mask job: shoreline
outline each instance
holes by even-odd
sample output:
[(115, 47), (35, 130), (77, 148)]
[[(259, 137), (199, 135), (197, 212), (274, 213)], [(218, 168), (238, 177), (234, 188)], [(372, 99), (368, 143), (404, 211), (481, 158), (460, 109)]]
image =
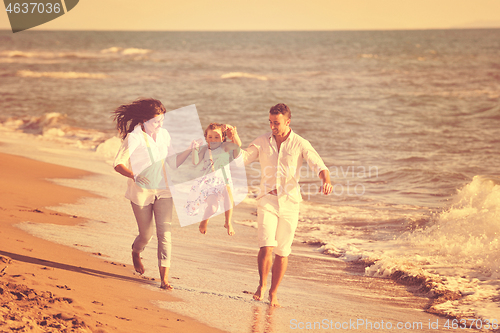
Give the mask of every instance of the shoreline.
[(35, 237), (19, 229), (15, 224), (27, 221), (68, 226), (85, 223), (86, 219), (54, 211), (45, 207), (75, 202), (81, 197), (97, 197), (86, 191), (61, 186), (50, 182), (46, 178), (81, 178), (92, 174), (85, 171), (37, 161), (22, 157), (0, 153), (0, 167), (3, 173), (0, 183), (2, 187), (0, 210), (0, 274), (2, 278), (0, 298), (4, 306), (0, 312), (0, 329), (18, 329), (23, 327), (35, 330), (44, 328), (75, 329), (80, 332), (137, 332), (156, 331), (161, 327), (175, 331), (223, 332), (190, 318), (156, 307), (151, 300), (171, 302), (180, 301), (167, 293), (148, 289), (156, 283), (133, 274), (133, 266), (114, 263), (85, 252)]
[[(68, 195), (61, 195), (62, 202), (52, 203), (52, 190), (47, 205), (24, 207), (24, 219), (16, 219), (5, 228), (0, 230), (0, 240), (8, 234), (17, 235), (12, 244), (19, 250), (13, 263), (6, 263), (0, 258), (0, 271), (7, 265), (6, 271), (13, 279), (13, 284), (30, 285), (20, 291), (14, 288), (10, 295), (28, 294), (31, 287), (41, 295), (37, 301), (40, 305), (49, 301), (53, 309), (49, 317), (58, 323), (69, 317), (72, 325), (95, 323), (93, 332), (124, 331), (141, 332), (158, 330), (188, 332), (256, 332), (272, 330), (277, 333), (294, 331), (293, 322), (317, 322), (326, 318), (337, 321), (361, 320), (375, 322), (385, 321), (393, 323), (411, 321), (425, 323), (438, 321), (442, 327), (446, 319), (424, 312), (428, 299), (414, 294), (409, 288), (387, 279), (368, 277), (350, 270), (347, 263), (332, 257), (321, 255), (306, 244), (295, 244), (286, 277), (281, 285), (279, 299), (284, 307), (280, 309), (270, 308), (267, 302), (252, 301), (252, 295), (259, 281), (255, 260), (258, 250), (256, 246), (257, 229), (248, 227), (254, 224), (255, 202), (251, 199), (240, 204), (233, 214), (236, 236), (227, 237), (221, 216), (211, 219), (208, 236), (199, 233), (197, 225), (179, 227), (174, 215), (173, 245), (176, 259), (170, 273), (174, 288), (172, 292), (159, 291), (159, 282), (151, 279), (157, 276), (154, 242), (146, 248), (144, 261), (149, 270), (144, 278), (136, 277), (125, 249), (130, 247), (127, 239), (117, 254), (124, 254), (120, 258), (102, 243), (94, 243), (86, 238), (92, 233), (102, 233), (101, 242), (112, 241), (106, 231), (116, 223), (123, 229), (125, 221), (88, 210), (100, 201), (105, 209), (126, 210), (129, 205), (123, 198), (121, 189), (114, 189), (109, 197), (99, 197), (103, 188), (96, 188), (97, 182), (107, 186), (116, 186), (119, 180), (100, 159), (99, 164), (91, 163), (84, 166), (86, 170), (95, 170), (97, 174), (50, 164), (51, 181), (36, 179), (30, 169), (25, 172), (31, 180), (62, 191), (82, 191), (72, 199), (79, 202), (69, 205)], [(52, 149), (40, 148), (35, 158), (47, 161), (63, 162), (65, 166), (81, 166), (96, 153), (78, 152), (78, 158), (61, 159), (54, 145)], [(61, 234), (79, 233), (77, 238), (64, 242), (44, 236), (59, 232), (58, 224), (67, 229)], [(43, 222), (52, 224), (51, 228), (42, 228), (42, 234), (21, 231), (21, 226), (49, 226)], [(13, 173), (24, 178), (19, 167), (11, 162)], [(10, 156), (38, 165), (47, 164), (16, 156)], [(0, 247), (0, 256), (15, 254)], [(76, 173), (70, 175), (73, 179), (63, 177), (68, 170)], [(39, 152), (56, 152), (55, 156), (44, 155)], [(424, 326), (423, 333), (436, 331)], [(17, 227), (11, 224), (30, 220)], [(3, 150), (12, 150), (13, 145), (6, 145)], [(64, 211), (86, 217), (73, 217)], [(221, 274), (225, 276), (224, 284), (220, 284)], [(43, 299), (49, 292), (53, 299)], [(4, 210), (0, 210), (1, 217), (7, 215)], [(131, 302), (137, 302), (132, 306), (122, 306)]]

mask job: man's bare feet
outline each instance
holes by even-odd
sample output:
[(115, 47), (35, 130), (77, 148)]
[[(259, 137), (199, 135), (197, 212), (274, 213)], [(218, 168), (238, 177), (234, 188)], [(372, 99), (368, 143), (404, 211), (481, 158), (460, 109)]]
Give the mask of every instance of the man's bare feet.
[(258, 301), (262, 301), (264, 298), (263, 294), (264, 294), (266, 287), (267, 286), (260, 286), (260, 284), (257, 290), (253, 296), (253, 299)]
[(199, 230), (202, 234), (206, 234), (207, 232), (207, 230), (208, 220), (205, 220), (201, 222), (200, 221)]
[(162, 289), (169, 290), (173, 290), (173, 287), (167, 282), (168, 283), (162, 282), (160, 288)]
[(132, 252), (133, 264), (136, 271), (137, 272), (142, 275), (143, 273), (144, 275), (145, 270), (139, 253)]
[(231, 222), (226, 222), (224, 226), (227, 230), (227, 232), (229, 236), (233, 236), (235, 233), (234, 229)]
[(278, 301), (277, 299), (277, 295), (275, 294), (273, 294), (269, 293), (269, 299), (271, 308), (272, 307), (279, 307), (277, 308), (281, 307), (281, 306)]

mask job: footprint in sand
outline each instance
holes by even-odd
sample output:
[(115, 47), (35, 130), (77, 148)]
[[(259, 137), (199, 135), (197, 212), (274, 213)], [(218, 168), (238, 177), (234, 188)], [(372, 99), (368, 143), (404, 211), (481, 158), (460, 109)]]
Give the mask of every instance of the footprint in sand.
[(121, 264), (113, 262), (109, 262), (105, 261), (107, 263), (109, 263), (113, 265), (118, 266), (126, 267), (126, 265), (125, 264)]
[(72, 289), (67, 286), (68, 285), (61, 286), (63, 285), (56, 285), (57, 288), (68, 290), (70, 290)]
[(38, 213), (42, 213), (44, 212), (38, 209), (21, 209), (18, 211), (25, 212), (31, 212)]
[(6, 264), (12, 264), (12, 260), (10, 258), (6, 257), (0, 256), (0, 261)]
[(145, 277), (147, 276), (140, 275), (141, 278), (145, 280), (154, 281), (155, 281), (155, 278)]

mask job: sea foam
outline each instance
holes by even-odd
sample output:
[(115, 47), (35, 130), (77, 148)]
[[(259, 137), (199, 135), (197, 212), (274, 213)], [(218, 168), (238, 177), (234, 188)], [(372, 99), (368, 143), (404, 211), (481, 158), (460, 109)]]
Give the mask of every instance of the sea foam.
[(249, 73), (241, 72), (231, 72), (221, 75), (222, 80), (223, 79), (227, 79), (244, 78), (255, 79), (263, 81), (267, 81), (269, 79), (265, 76), (263, 76)]
[(94, 73), (72, 72), (35, 72), (28, 70), (21, 70), (17, 72), (17, 76), (24, 77), (38, 78), (45, 77), (53, 78), (58, 79), (104, 79), (108, 77), (108, 75), (100, 73)]
[[(56, 112), (50, 112), (39, 116), (26, 116), (5, 118), (0, 116), (0, 127), (3, 131), (10, 132), (21, 132), (35, 136), (37, 140), (56, 141), (71, 146), (83, 149), (95, 150), (97, 146), (103, 143), (113, 135), (93, 129), (86, 129), (67, 125), (67, 115)], [(105, 146), (100, 151), (100, 155), (106, 155), (107, 158), (110, 152), (105, 152)]]
[(413, 245), (427, 248), (428, 254), (445, 259), (447, 263), (478, 269), (485, 277), (496, 278), (500, 277), (499, 265), (500, 261), (498, 255), (500, 251), (500, 244), (498, 238), (500, 231), (499, 217), (500, 209), (500, 177), (476, 176), (470, 183), (460, 190), (454, 199), (455, 203), (447, 210), (438, 215), (434, 224), (424, 230), (409, 235), (408, 239)]
[(387, 250), (378, 258), (374, 260), (374, 264), (366, 268), (365, 272), (367, 276), (399, 278), (405, 276), (415, 281), (420, 281), (424, 289), (429, 291), (431, 296), (437, 298), (430, 310), (434, 312), (457, 317), (479, 317), (483, 319), (492, 320), (500, 317), (500, 309), (494, 301), (498, 298), (500, 251), (498, 236), (500, 230), (499, 219), (500, 197), (500, 178), (491, 176), (475, 176), (472, 181), (456, 193), (450, 208), (436, 215), (428, 226), (404, 234), (392, 243), (392, 250)]

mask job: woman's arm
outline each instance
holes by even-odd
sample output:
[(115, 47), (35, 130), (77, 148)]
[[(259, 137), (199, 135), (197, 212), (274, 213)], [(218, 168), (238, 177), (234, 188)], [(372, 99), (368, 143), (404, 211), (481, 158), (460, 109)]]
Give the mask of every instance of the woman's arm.
[(194, 151), (193, 156), (193, 163), (194, 165), (198, 165), (203, 159), (205, 153), (208, 148), (207, 146), (203, 146), (199, 151), (197, 150)]
[(119, 164), (113, 169), (119, 173), (124, 176), (133, 180), (137, 183), (145, 185), (149, 185), (149, 180), (145, 177), (138, 175), (136, 178), (135, 176), (131, 170), (127, 168), (124, 164)]
[(192, 149), (192, 164), (194, 165), (198, 165), (199, 163), (200, 158), (199, 157), (200, 148), (198, 147)]
[(177, 168), (183, 163), (184, 163), (187, 158), (191, 152), (191, 149), (187, 149), (186, 151), (182, 152), (183, 153), (177, 155), (176, 160), (176, 164)]
[(119, 164), (114, 168), (115, 170), (115, 171), (128, 178), (135, 180), (134, 173), (123, 164)]

